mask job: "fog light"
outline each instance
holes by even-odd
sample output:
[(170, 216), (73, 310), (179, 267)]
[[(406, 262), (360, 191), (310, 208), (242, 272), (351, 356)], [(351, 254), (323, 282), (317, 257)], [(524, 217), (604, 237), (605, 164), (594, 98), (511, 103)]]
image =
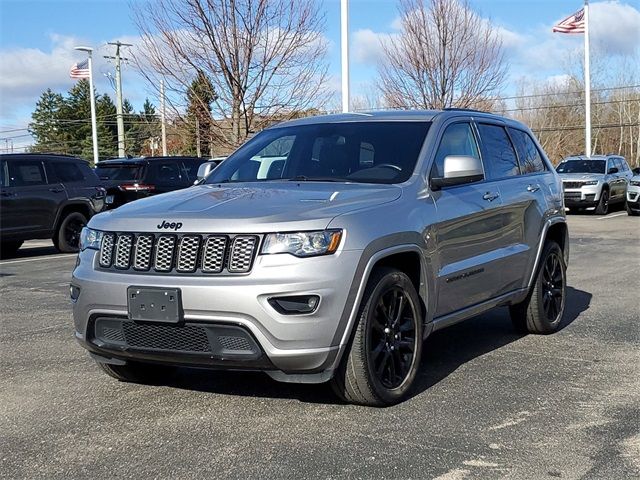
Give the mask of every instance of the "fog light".
[(74, 285), (70, 285), (70, 297), (72, 302), (74, 303), (78, 300), (80, 293), (80, 287)]
[(306, 295), (302, 296), (273, 297), (267, 300), (269, 303), (278, 313), (286, 315), (299, 314), (304, 314), (313, 313), (319, 305), (320, 297), (316, 295)]

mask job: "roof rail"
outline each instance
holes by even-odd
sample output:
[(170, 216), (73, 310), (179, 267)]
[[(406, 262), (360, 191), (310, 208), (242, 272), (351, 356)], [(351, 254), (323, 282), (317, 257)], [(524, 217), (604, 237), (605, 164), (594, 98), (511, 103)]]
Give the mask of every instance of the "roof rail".
[(444, 111), (460, 111), (471, 112), (487, 114), (491, 114), (491, 112), (484, 111), (480, 110), (467, 108), (453, 107), (447, 107), (442, 109)]

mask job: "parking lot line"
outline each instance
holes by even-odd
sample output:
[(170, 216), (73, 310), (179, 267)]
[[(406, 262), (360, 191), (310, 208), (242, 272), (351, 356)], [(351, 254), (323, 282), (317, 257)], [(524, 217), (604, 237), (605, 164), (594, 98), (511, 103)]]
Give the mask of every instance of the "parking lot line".
[(623, 215), (627, 215), (628, 214), (624, 212), (620, 212), (618, 213), (602, 217), (598, 217), (597, 220), (600, 220), (613, 218), (618, 217)]
[(20, 263), (31, 262), (40, 260), (44, 260), (62, 258), (64, 258), (75, 255), (77, 254), (69, 253), (71, 254), (49, 255), (45, 255), (40, 257), (8, 261), (0, 262), (0, 266)]

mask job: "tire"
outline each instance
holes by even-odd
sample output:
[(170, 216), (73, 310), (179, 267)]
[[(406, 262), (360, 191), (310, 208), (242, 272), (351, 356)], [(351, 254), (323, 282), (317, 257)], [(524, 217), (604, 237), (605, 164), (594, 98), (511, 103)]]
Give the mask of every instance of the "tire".
[(79, 251), (79, 246), (80, 232), (87, 222), (87, 218), (82, 214), (78, 212), (69, 212), (62, 220), (56, 232), (53, 237), (53, 243), (57, 250), (64, 253), (74, 253)]
[(595, 214), (600, 215), (607, 215), (609, 210), (609, 191), (603, 188), (600, 200), (595, 209)]
[(549, 334), (557, 331), (562, 320), (565, 306), (566, 292), (566, 267), (563, 253), (559, 245), (553, 241), (548, 241), (545, 245), (534, 283), (528, 296), (522, 303), (510, 306), (510, 316), (515, 329), (520, 333)]
[(640, 212), (632, 210), (628, 204), (626, 204), (626, 210), (628, 215), (631, 216), (639, 216), (640, 214)]
[(404, 272), (390, 268), (375, 269), (368, 282), (358, 313), (357, 320), (349, 346), (331, 382), (334, 392), (344, 401), (356, 404), (379, 407), (395, 404), (404, 398), (413, 384), (420, 362), (422, 347), (423, 319), (420, 300), (410, 279)]
[(96, 361), (97, 364), (102, 371), (113, 378), (123, 382), (147, 384), (158, 384), (163, 382), (172, 377), (175, 369), (172, 367), (134, 362), (129, 361), (124, 365), (109, 364)]
[(0, 258), (8, 258), (14, 256), (22, 245), (24, 241), (3, 241), (0, 245)]

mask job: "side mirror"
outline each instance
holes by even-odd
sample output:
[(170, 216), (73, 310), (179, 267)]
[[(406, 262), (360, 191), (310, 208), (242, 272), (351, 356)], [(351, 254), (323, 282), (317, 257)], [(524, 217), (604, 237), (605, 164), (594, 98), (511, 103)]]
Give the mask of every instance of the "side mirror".
[(216, 164), (212, 162), (205, 162), (199, 166), (197, 173), (197, 178), (194, 183), (194, 185), (198, 185), (204, 182), (205, 178), (216, 168)]
[(616, 167), (612, 167), (608, 169), (608, 174), (615, 174), (619, 172), (619, 169)]
[(484, 180), (484, 172), (481, 159), (470, 156), (449, 155), (444, 158), (443, 177), (437, 177), (431, 178), (431, 185), (432, 189), (438, 189), (445, 187), (459, 185)]

